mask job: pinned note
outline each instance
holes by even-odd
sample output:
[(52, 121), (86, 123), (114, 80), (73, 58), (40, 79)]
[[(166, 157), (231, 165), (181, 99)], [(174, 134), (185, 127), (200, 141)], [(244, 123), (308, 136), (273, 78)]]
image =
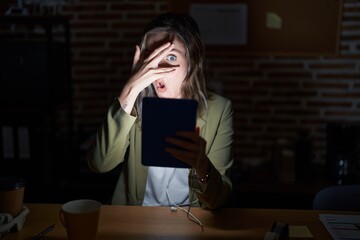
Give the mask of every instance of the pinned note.
[(247, 43), (248, 21), (247, 4), (231, 4), (227, 3), (225, 4), (191, 4), (190, 9), (190, 14), (196, 21), (200, 29), (201, 36), (205, 44), (235, 45), (246, 45)]
[(289, 226), (289, 237), (292, 238), (314, 238), (314, 237), (310, 231), (307, 226)]
[(27, 127), (19, 127), (18, 130), (18, 139), (19, 157), (21, 159), (30, 159), (30, 147), (29, 132)]
[(10, 126), (2, 126), (1, 130), (2, 134), (3, 156), (5, 159), (11, 159), (15, 158), (15, 150), (14, 139), (14, 135), (13, 128)]
[(279, 30), (282, 29), (282, 18), (277, 14), (273, 12), (267, 12), (266, 15), (266, 27), (271, 29), (275, 29)]

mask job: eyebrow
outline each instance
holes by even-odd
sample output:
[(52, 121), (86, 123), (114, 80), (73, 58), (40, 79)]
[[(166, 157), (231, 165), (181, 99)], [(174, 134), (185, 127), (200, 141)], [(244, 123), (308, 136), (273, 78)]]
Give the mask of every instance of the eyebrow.
[[(180, 49), (174, 48), (169, 52), (176, 52), (180, 54), (182, 54), (182, 51), (178, 50)], [(147, 54), (153, 53), (151, 52), (154, 51), (154, 50), (151, 51), (151, 50), (147, 48), (145, 48), (144, 52)]]
[(170, 52), (176, 52), (180, 54), (182, 54), (182, 52), (178, 49), (177, 48), (173, 48)]

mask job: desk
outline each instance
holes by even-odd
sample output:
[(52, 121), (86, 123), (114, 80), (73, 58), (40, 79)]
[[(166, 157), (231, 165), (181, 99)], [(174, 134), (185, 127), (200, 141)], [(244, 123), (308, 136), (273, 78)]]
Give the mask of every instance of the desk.
[(270, 179), (263, 179), (265, 180), (251, 181), (244, 181), (234, 184), (233, 198), (231, 200), (230, 206), (234, 207), (253, 208), (270, 208), (293, 209), (311, 209), (312, 207), (313, 200), (317, 192), (331, 184), (325, 180), (320, 179), (315, 181), (294, 183), (282, 183), (274, 181)]
[[(264, 235), (271, 227), (274, 220), (292, 225), (306, 225), (314, 236), (314, 239), (324, 240), (331, 239), (329, 235), (318, 218), (318, 212), (310, 210), (258, 209), (225, 208), (213, 211), (197, 208), (192, 208), (191, 211), (196, 217), (200, 219), (204, 226), (204, 232), (202, 232), (200, 226), (187, 219), (185, 212), (179, 210), (176, 212), (171, 212), (169, 207), (114, 206), (104, 205), (101, 211), (98, 240), (141, 239), (218, 239), (264, 239)], [(40, 232), (45, 228), (55, 223), (56, 227), (43, 238), (45, 240), (63, 240), (67, 239), (65, 230), (59, 220), (59, 210), (62, 205), (56, 204), (25, 204), (31, 210), (27, 217), (25, 224), (20, 232), (16, 233), (9, 233), (3, 237), (4, 240), (22, 239), (23, 240), (28, 239)], [(305, 238), (297, 238), (296, 239), (302, 240)]]

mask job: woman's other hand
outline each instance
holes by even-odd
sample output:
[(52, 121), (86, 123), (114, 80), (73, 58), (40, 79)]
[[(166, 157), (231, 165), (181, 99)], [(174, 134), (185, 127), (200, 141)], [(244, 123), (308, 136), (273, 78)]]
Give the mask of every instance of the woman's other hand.
[(197, 177), (201, 179), (205, 179), (207, 174), (209, 173), (209, 169), (210, 165), (209, 160), (205, 153), (206, 145), (206, 141), (199, 135), (198, 130), (193, 132), (189, 131), (185, 131), (177, 132), (175, 137), (167, 137), (166, 140), (167, 143), (175, 145), (180, 148), (166, 147), (165, 150), (177, 159), (178, 159), (188, 164), (196, 170)]

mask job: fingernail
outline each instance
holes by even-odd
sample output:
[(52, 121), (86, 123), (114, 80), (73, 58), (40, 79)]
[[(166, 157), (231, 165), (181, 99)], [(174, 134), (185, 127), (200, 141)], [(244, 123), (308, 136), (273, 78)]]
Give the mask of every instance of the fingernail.
[(196, 127), (195, 131), (198, 136), (199, 136), (200, 128), (198, 127)]

